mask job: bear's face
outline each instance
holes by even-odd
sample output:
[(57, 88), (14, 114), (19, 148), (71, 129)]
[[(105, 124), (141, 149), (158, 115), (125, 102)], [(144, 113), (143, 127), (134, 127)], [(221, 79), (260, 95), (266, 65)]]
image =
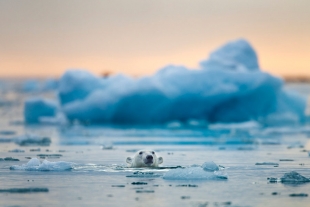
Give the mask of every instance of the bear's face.
[(139, 150), (141, 151), (136, 152), (134, 156), (132, 158), (130, 157), (127, 158), (126, 161), (129, 165), (127, 166), (132, 167), (158, 167), (159, 164), (163, 163), (163, 159), (162, 157), (158, 157), (156, 153), (153, 151), (143, 150)]

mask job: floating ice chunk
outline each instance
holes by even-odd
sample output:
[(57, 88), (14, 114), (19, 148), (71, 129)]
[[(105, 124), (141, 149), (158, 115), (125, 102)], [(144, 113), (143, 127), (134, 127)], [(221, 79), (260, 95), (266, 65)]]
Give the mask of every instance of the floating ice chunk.
[(290, 171), (292, 172), (286, 173), (280, 178), (266, 178), (270, 181), (268, 182), (278, 182), (294, 184), (305, 183), (310, 182), (310, 179), (307, 178), (294, 171)]
[(293, 194), (289, 194), (290, 197), (308, 197), (308, 194), (304, 193), (296, 193), (298, 194), (294, 193)]
[(45, 160), (42, 162), (40, 162), (40, 160), (36, 158), (32, 158), (27, 164), (19, 165), (14, 165), (10, 167), (10, 170), (17, 170), (36, 171), (63, 171), (72, 169), (74, 165), (74, 163), (62, 161), (54, 162), (52, 162)]
[(21, 194), (28, 193), (36, 193), (49, 192), (48, 188), (10, 188), (8, 189), (0, 189), (0, 193), (23, 193)]
[(251, 71), (259, 70), (258, 59), (255, 51), (252, 47), (245, 39), (239, 39), (234, 41), (229, 42), (223, 46), (211, 53), (209, 59), (200, 63), (202, 67), (206, 69), (226, 69), (244, 71), (248, 70)]
[(14, 150), (10, 150), (7, 152), (16, 153), (21, 153), (25, 152), (25, 150), (17, 149), (12, 149)]
[(0, 158), (0, 161), (19, 161), (19, 159), (14, 158), (10, 157), (6, 157), (4, 158)]
[(57, 109), (57, 104), (54, 102), (50, 100), (47, 100), (39, 98), (33, 98), (26, 100), (24, 106), (24, 114), (25, 122), (30, 123), (38, 123), (41, 117), (52, 117), (56, 115)]
[(281, 177), (281, 182), (284, 183), (299, 183), (310, 182), (310, 179), (307, 178), (294, 171), (292, 171), (288, 173), (285, 173), (283, 177)]
[(204, 165), (200, 166), (204, 169), (203, 170), (211, 172), (218, 171), (219, 171), (219, 167), (212, 161), (210, 162), (206, 162), (202, 164)]
[(21, 146), (49, 146), (51, 142), (51, 139), (48, 137), (41, 137), (33, 135), (26, 134), (26, 135), (21, 136), (16, 138), (15, 142)]
[(279, 164), (278, 163), (268, 162), (263, 162), (259, 163), (255, 163), (255, 165), (267, 165), (278, 166)]
[(103, 150), (110, 150), (114, 149), (113, 144), (111, 143), (106, 143), (102, 145), (101, 148)]
[(214, 172), (206, 171), (201, 167), (188, 167), (190, 168), (179, 169), (175, 169), (171, 170), (164, 174), (163, 178), (165, 179), (172, 180), (208, 180), (223, 179), (227, 179), (227, 175), (225, 173), (219, 172)]
[(0, 135), (7, 135), (7, 136), (16, 134), (16, 131), (8, 130), (1, 130), (0, 133)]

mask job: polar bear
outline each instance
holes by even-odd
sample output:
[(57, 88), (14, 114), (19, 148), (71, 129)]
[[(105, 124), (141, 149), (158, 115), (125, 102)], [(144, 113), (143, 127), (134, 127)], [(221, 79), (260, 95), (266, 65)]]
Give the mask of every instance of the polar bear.
[(137, 152), (136, 152), (133, 157), (127, 157), (126, 162), (128, 163), (128, 167), (138, 168), (143, 167), (158, 167), (159, 164), (163, 163), (163, 159), (162, 157), (158, 157), (156, 153), (153, 151), (145, 150), (141, 150)]

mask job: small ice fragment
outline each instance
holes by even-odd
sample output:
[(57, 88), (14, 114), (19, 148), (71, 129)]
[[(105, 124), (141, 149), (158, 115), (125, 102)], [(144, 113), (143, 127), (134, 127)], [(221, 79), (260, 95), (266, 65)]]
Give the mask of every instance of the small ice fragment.
[(10, 157), (6, 157), (4, 158), (0, 158), (0, 161), (19, 161), (19, 159), (14, 158)]
[(16, 132), (15, 131), (7, 130), (1, 130), (0, 133), (0, 135), (14, 135)]
[(69, 170), (73, 168), (74, 163), (61, 161), (57, 162), (52, 162), (45, 160), (41, 163), (39, 159), (35, 158), (32, 158), (28, 163), (21, 165), (14, 165), (10, 167), (10, 170), (17, 170), (36, 171), (62, 171)]
[(59, 158), (63, 155), (61, 154), (37, 154), (38, 157), (43, 157), (46, 158), (44, 157), (55, 158)]
[(26, 151), (19, 149), (12, 149), (14, 150), (10, 150), (7, 152), (16, 153), (23, 153)]
[(304, 193), (294, 194), (296, 193), (288, 195), (291, 197), (308, 197), (308, 194)]
[(102, 145), (101, 149), (104, 150), (109, 150), (113, 149), (113, 145), (109, 143), (110, 144), (106, 144)]
[(21, 146), (49, 146), (51, 142), (51, 139), (48, 137), (41, 137), (33, 135), (29, 135), (28, 134), (21, 136), (17, 138), (15, 142)]
[(31, 167), (38, 166), (41, 164), (39, 159), (35, 158), (33, 158), (27, 163), (27, 167)]
[(219, 169), (219, 167), (212, 161), (210, 162), (206, 162), (201, 166), (203, 169), (203, 170), (211, 172), (218, 171)]
[(15, 141), (14, 140), (10, 138), (0, 138), (0, 143), (7, 143)]
[(272, 178), (267, 178), (267, 180), (271, 183), (275, 183), (280, 182), (280, 179), (271, 177)]
[(0, 189), (0, 193), (32, 193), (47, 192), (49, 191), (48, 188), (11, 188), (9, 189)]
[(135, 185), (147, 185), (149, 183), (143, 182), (133, 182), (130, 184)]
[(254, 165), (271, 165), (275, 166), (276, 165), (280, 165), (278, 163), (268, 162), (260, 162), (262, 163), (257, 163)]
[(286, 173), (285, 172), (284, 176), (280, 178), (282, 183), (301, 183), (310, 182), (310, 179), (307, 178), (294, 171), (290, 171), (292, 172)]
[(136, 193), (153, 193), (156, 191), (152, 190), (136, 190)]

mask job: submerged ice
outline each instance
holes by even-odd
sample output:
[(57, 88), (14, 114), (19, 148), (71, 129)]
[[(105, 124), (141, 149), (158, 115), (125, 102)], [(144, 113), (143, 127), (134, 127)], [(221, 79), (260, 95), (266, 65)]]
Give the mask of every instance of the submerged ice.
[(14, 165), (9, 168), (12, 170), (17, 170), (36, 171), (62, 171), (69, 170), (73, 168), (74, 163), (62, 161), (55, 162), (51, 162), (47, 160), (43, 160), (42, 162), (37, 158), (32, 158), (28, 163), (21, 165)]
[(208, 59), (202, 61), (199, 68), (195, 70), (181, 66), (168, 65), (152, 76), (135, 79), (122, 75), (117, 75), (106, 78), (97, 77), (86, 71), (78, 70), (68, 70), (60, 80), (58, 92), (62, 110), (69, 120), (79, 120), (83, 122), (128, 123), (166, 123), (174, 121), (186, 122), (190, 120), (202, 120), (206, 122), (219, 122), (226, 123), (237, 122), (256, 121), (266, 124), (299, 122), (303, 120), (306, 103), (304, 98), (292, 91), (288, 91), (284, 89), (282, 80), (260, 70), (256, 52), (247, 41), (240, 39), (226, 44), (213, 52)]
[(201, 166), (176, 169), (171, 170), (164, 174), (163, 178), (169, 180), (211, 180), (226, 179), (228, 178), (225, 172), (220, 170), (218, 169), (220, 168), (214, 166), (210, 163), (207, 164), (207, 165), (200, 167)]

